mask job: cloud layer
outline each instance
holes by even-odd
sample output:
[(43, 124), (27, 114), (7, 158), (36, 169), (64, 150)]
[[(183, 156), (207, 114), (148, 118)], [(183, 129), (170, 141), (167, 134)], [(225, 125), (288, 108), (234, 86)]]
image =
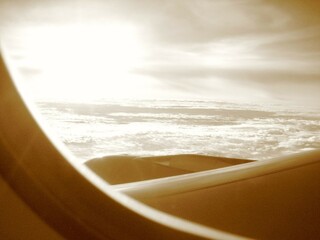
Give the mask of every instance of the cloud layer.
[(175, 101), (175, 102), (160, 101), (156, 102), (152, 101), (130, 101), (126, 103), (119, 103), (115, 102), (100, 104), (44, 103), (40, 104), (40, 109), (54, 131), (76, 156), (83, 160), (105, 155), (129, 154), (134, 155), (162, 155), (190, 153), (262, 160), (301, 151), (320, 148), (320, 117), (317, 111), (307, 113), (305, 109), (300, 112), (256, 105), (250, 105), (224, 104), (212, 102)]

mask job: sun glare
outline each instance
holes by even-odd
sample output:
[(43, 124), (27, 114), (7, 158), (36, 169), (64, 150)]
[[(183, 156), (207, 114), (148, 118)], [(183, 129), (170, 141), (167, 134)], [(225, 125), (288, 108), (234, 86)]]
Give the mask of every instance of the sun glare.
[(142, 63), (144, 54), (144, 46), (142, 42), (141, 35), (134, 26), (122, 24), (113, 24), (108, 26), (94, 25), (93, 26), (83, 25), (41, 28), (30, 30), (24, 39), (25, 48), (28, 58), (26, 64), (32, 65), (38, 68), (40, 73), (37, 78), (37, 84), (40, 84), (39, 91), (46, 89), (53, 94), (66, 98), (76, 99), (87, 98), (93, 98), (98, 95), (103, 95), (113, 97), (127, 94), (125, 89), (130, 89), (130, 92), (137, 90), (142, 85), (138, 83), (144, 80), (133, 75), (131, 71)]

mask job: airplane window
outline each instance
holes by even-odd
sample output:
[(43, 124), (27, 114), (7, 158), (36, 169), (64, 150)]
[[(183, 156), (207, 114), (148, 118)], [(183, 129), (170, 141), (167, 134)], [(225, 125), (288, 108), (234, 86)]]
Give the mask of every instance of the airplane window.
[[(33, 0), (22, 2), (1, 0), (0, 5), (0, 33), (6, 57), (10, 60), (10, 66), (19, 76), (18, 86), (27, 98), (37, 109), (52, 135), (65, 144), (77, 162), (86, 166), (111, 185), (115, 191), (128, 194), (148, 205), (165, 212), (206, 226), (249, 237), (260, 237), (260, 233), (250, 235), (251, 227), (245, 223), (226, 222), (218, 217), (224, 214), (217, 209), (211, 210), (210, 201), (222, 204), (230, 198), (244, 206), (256, 197), (244, 187), (236, 184), (232, 194), (227, 186), (220, 191), (227, 193), (219, 199), (214, 198), (216, 192), (210, 187), (260, 176), (255, 170), (257, 166), (264, 174), (283, 171), (284, 165), (276, 164), (289, 156), (301, 153), (311, 154), (309, 165), (320, 150), (320, 45), (320, 17), (318, 13), (320, 5), (314, 1), (285, 1), (281, 3), (274, 1), (164, 1), (46, 1)], [(250, 176), (240, 173), (247, 166), (252, 166)], [(300, 160), (294, 162), (290, 169), (305, 164)], [(240, 192), (247, 193), (251, 200), (242, 200)], [(261, 208), (257, 213), (267, 216), (266, 208)], [(187, 205), (191, 200), (198, 203), (196, 207)], [(188, 214), (187, 208), (192, 208), (197, 213)], [(239, 220), (245, 213), (236, 211)], [(231, 211), (224, 211), (231, 219)], [(255, 185), (254, 181), (244, 186)], [(247, 205), (243, 211), (250, 209)]]
[[(246, 5), (241, 5), (241, 12), (235, 4), (219, 3), (146, 3), (144, 8), (139, 4), (121, 2), (112, 4), (96, 3), (85, 4), (73, 3), (40, 3), (32, 1), (17, 8), (24, 9), (24, 15), (16, 17), (14, 5), (3, 1), (3, 12), (11, 17), (11, 22), (7, 24), (10, 29), (4, 36), (14, 62), (24, 79), (21, 83), (35, 102), (58, 136), (81, 161), (104, 156), (126, 155), (142, 157), (194, 154), (242, 159), (262, 160), (297, 152), (319, 148), (319, 98), (317, 93), (319, 89), (317, 48), (318, 32), (316, 19), (309, 19), (303, 14), (292, 15), (293, 6), (286, 10), (275, 4), (260, 6), (247, 16)], [(229, 18), (214, 12), (221, 8), (235, 12), (235, 23), (229, 23)], [(274, 17), (262, 28), (263, 17)], [(261, 17), (254, 23), (250, 20), (257, 15)], [(217, 20), (210, 19), (216, 14)], [(293, 23), (288, 22), (291, 16)]]

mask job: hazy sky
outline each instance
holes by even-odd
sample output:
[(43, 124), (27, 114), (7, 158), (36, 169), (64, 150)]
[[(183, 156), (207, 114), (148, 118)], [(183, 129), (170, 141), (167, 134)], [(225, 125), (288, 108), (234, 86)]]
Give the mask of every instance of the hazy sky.
[(75, 96), (93, 95), (109, 97), (184, 98), (206, 98), (215, 100), (262, 101), (278, 101), (296, 104), (310, 104), (320, 108), (320, 1), (310, 0), (268, 0), (164, 0), (64, 1), (22, 0), (18, 1), (0, 0), (1, 37), (10, 49), (19, 69), (28, 85), (34, 90), (35, 95), (47, 95), (56, 90), (56, 95), (63, 96), (71, 92)]

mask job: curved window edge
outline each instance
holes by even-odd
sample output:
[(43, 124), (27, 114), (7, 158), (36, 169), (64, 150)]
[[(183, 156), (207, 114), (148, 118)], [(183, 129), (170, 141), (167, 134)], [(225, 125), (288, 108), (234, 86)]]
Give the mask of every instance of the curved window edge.
[(110, 186), (88, 169), (80, 164), (75, 163), (62, 145), (49, 138), (28, 107), (17, 88), (14, 74), (9, 70), (4, 57), (0, 55), (0, 152), (1, 156), (0, 173), (5, 180), (18, 195), (46, 222), (66, 238), (89, 239), (141, 239), (142, 234), (145, 239), (245, 239), (238, 236), (190, 222), (159, 211), (145, 205), (129, 197), (111, 190)]

